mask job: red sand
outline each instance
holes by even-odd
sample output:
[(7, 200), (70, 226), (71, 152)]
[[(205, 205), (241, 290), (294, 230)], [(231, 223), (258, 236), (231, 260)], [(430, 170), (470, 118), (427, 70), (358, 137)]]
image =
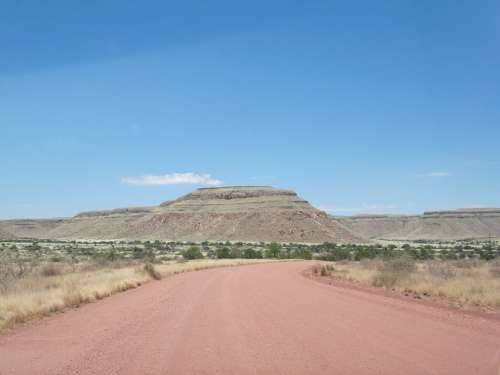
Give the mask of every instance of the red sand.
[(497, 321), (363, 291), (322, 284), (300, 275), (311, 263), (293, 262), (222, 268), (182, 274), (107, 298), (101, 301), (21, 327), (0, 338), (0, 374), (122, 374), (239, 374), (399, 374), (500, 374), (500, 325)]

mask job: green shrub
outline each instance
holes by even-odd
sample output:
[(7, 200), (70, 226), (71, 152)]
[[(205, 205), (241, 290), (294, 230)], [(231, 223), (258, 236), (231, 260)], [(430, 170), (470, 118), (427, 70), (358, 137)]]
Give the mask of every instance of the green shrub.
[(243, 251), (241, 249), (233, 247), (230, 252), (230, 258), (242, 258), (243, 256)]
[(231, 252), (229, 248), (225, 246), (226, 247), (218, 248), (216, 250), (216, 257), (219, 259), (224, 259), (231, 258)]
[(282, 247), (281, 245), (275, 242), (273, 242), (268, 245), (268, 248), (266, 252), (266, 257), (269, 258), (279, 258), (281, 253)]
[(190, 246), (188, 249), (182, 252), (182, 256), (186, 259), (188, 260), (199, 259), (203, 258), (203, 254), (201, 252), (200, 248), (197, 246)]
[(354, 260), (359, 261), (362, 259), (372, 259), (376, 257), (377, 255), (376, 251), (372, 248), (370, 247), (366, 247), (360, 246), (362, 247), (357, 248), (354, 253)]

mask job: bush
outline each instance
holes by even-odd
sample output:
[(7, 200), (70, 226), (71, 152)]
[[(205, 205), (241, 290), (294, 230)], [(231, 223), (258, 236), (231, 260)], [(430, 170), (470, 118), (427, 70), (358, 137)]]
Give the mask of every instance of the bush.
[(182, 256), (186, 259), (188, 260), (199, 259), (203, 258), (203, 254), (201, 252), (200, 248), (197, 246), (190, 246), (188, 249), (182, 252)]
[(243, 257), (249, 259), (260, 259), (262, 258), (262, 254), (260, 251), (252, 249), (253, 248), (250, 248), (243, 250)]
[(335, 270), (333, 266), (334, 265), (328, 264), (324, 265), (323, 265), (321, 269), (321, 276), (331, 276), (331, 275)]
[[(141, 259), (145, 260), (149, 262), (154, 262), (155, 260), (156, 255), (154, 249), (151, 247), (139, 248), (141, 247), (134, 247), (132, 251), (133, 251), (133, 258), (136, 259)], [(109, 259), (112, 261), (115, 259)], [(108, 258), (110, 258), (109, 255)]]
[(376, 251), (373, 248), (369, 247), (361, 247), (357, 248), (354, 254), (354, 260), (359, 261), (363, 259), (372, 259), (376, 257), (377, 255)]
[(331, 274), (335, 271), (334, 266), (330, 264), (322, 265), (317, 264), (312, 267), (312, 270), (313, 274), (323, 276), (331, 276)]
[(279, 258), (280, 256), (281, 251), (282, 247), (281, 245), (275, 242), (271, 242), (273, 243), (269, 244), (268, 248), (266, 252), (266, 257), (269, 258)]
[(487, 247), (483, 249), (482, 249), (479, 254), (481, 260), (482, 259), (488, 261), (490, 261), (496, 258), (496, 252), (492, 249)]
[(152, 278), (155, 280), (160, 280), (162, 277), (159, 271), (158, 272), (152, 263), (146, 263), (143, 268), (146, 273)]
[(58, 276), (62, 274), (63, 274), (63, 267), (59, 264), (50, 263), (43, 265), (40, 269), (40, 273), (42, 276), (49, 277)]
[(327, 276), (328, 274), (328, 273), (325, 267), (321, 267), (320, 275), (323, 276)]
[(241, 249), (232, 247), (230, 257), (233, 258), (241, 258), (243, 257), (243, 253)]
[(26, 276), (33, 270), (34, 263), (27, 260), (21, 258), (16, 254), (2, 253), (0, 256), (0, 291), (6, 291), (12, 287), (16, 282), (17, 280)]
[(229, 248), (228, 247), (225, 247), (221, 248), (217, 248), (216, 251), (216, 257), (219, 259), (224, 259), (231, 258), (231, 252)]

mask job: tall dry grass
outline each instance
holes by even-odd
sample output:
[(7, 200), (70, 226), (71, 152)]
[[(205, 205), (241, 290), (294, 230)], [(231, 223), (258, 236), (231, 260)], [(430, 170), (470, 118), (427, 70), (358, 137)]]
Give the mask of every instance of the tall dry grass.
[(396, 261), (368, 260), (369, 261), (336, 263), (330, 275), (346, 280), (359, 282), (368, 285), (393, 289), (404, 292), (409, 292), (424, 296), (433, 296), (443, 298), (455, 304), (462, 305), (472, 305), (496, 309), (500, 308), (500, 260), (490, 262), (473, 260), (467, 261), (439, 261), (413, 262), (407, 259)]
[(228, 259), (224, 260), (200, 260), (185, 262), (171, 262), (163, 264), (129, 265), (110, 265), (98, 268), (93, 264), (83, 264), (76, 268), (66, 264), (57, 264), (49, 263), (41, 265), (28, 274), (15, 280), (9, 288), (0, 292), (0, 331), (20, 323), (61, 311), (68, 307), (74, 307), (101, 299), (116, 293), (139, 286), (151, 280), (184, 272), (193, 271), (210, 268), (265, 262), (270, 260), (257, 260)]

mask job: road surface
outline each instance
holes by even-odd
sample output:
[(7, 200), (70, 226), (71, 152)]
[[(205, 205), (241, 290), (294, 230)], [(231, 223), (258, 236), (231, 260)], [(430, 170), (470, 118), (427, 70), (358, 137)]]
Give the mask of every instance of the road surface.
[(22, 327), (0, 338), (0, 374), (66, 374), (183, 374), (243, 375), (248, 374), (451, 374), (455, 375), (490, 374), (499, 375), (500, 353), (500, 327), (498, 322), (407, 301), (324, 284), (306, 278), (300, 273), (312, 263), (293, 262), (221, 268), (182, 274), (143, 286)]

